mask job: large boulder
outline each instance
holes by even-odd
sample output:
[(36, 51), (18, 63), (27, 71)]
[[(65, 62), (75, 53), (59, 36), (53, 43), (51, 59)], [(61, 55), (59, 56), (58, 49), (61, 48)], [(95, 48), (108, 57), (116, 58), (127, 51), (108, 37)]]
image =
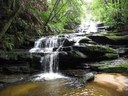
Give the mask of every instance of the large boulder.
[(83, 63), (88, 62), (96, 61), (105, 60), (114, 59), (118, 58), (118, 54), (117, 54), (116, 50), (113, 49), (109, 47), (105, 46), (97, 45), (93, 45), (87, 44), (85, 45), (77, 46), (73, 46), (62, 48), (59, 54), (59, 63), (60, 61), (59, 65), (60, 69), (75, 68), (81, 68), (83, 67), (84, 69)]
[(71, 46), (75, 43), (72, 41), (67, 40), (69, 39), (65, 39), (63, 43), (63, 46)]
[(99, 60), (106, 59), (113, 59), (118, 57), (116, 50), (115, 50), (111, 48), (106, 46), (96, 45), (91, 45), (93, 44), (89, 45), (91, 44), (87, 44), (83, 46), (73, 46), (73, 49), (76, 51), (78, 51), (86, 55), (86, 57), (87, 55), (89, 59), (90, 58), (92, 60), (96, 60), (101, 59)]
[(86, 37), (87, 38), (83, 38), (79, 40), (80, 45), (81, 43), (84, 44), (82, 43), (89, 44), (97, 44), (95, 42), (90, 39)]
[(113, 41), (105, 36), (88, 36), (91, 40), (99, 44), (112, 44)]

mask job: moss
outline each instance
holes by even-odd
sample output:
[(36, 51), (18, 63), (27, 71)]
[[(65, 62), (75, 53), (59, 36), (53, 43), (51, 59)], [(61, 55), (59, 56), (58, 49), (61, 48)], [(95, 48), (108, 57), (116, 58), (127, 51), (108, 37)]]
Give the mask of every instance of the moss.
[(106, 34), (103, 35), (105, 36), (116, 36), (120, 35), (120, 32), (116, 32), (118, 31), (114, 32), (110, 32)]
[(124, 36), (105, 36), (108, 38), (115, 41), (122, 40), (128, 40), (128, 35)]
[(109, 54), (111, 53), (106, 53), (103, 57), (103, 58), (110, 59), (114, 59), (118, 58), (118, 54), (111, 54), (113, 53)]
[(128, 64), (121, 64), (113, 66), (111, 65), (107, 65), (100, 67), (99, 68), (100, 71), (102, 72), (106, 72), (113, 73), (111, 72), (118, 73), (128, 73)]
[(94, 51), (103, 52), (107, 53), (105, 52), (110, 53), (116, 53), (114, 54), (118, 53), (112, 48), (106, 46), (102, 46), (96, 45), (98, 46), (94, 45), (89, 46), (85, 47), (89, 49), (87, 50)]
[(112, 67), (114, 68), (110, 67), (112, 68), (103, 68), (99, 70), (102, 72), (115, 73), (128, 73), (128, 68), (120, 67)]
[(128, 68), (128, 63), (126, 64), (120, 64), (116, 66), (119, 67)]
[(114, 31), (110, 31), (106, 34), (104, 35), (117, 35), (117, 36), (121, 34), (123, 32), (121, 32), (117, 30), (112, 30)]

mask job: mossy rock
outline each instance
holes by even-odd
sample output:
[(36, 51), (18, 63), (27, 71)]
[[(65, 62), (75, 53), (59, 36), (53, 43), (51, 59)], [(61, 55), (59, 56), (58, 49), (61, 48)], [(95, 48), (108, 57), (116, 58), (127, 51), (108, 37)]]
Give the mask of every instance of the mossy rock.
[(112, 48), (106, 46), (96, 45), (90, 45), (86, 47), (89, 51), (93, 51), (106, 53), (116, 53), (116, 51)]
[(128, 35), (126, 36), (105, 36), (108, 38), (115, 41), (122, 40), (128, 40)]
[(128, 68), (122, 67), (111, 67), (109, 68), (105, 68), (99, 69), (101, 73), (102, 72), (113, 73), (128, 73)]
[[(66, 62), (66, 60), (68, 64), (69, 62), (71, 63), (75, 61), (81, 63), (91, 61), (107, 60), (114, 59), (118, 58), (118, 54), (117, 54), (116, 50), (113, 49), (109, 47), (105, 46), (97, 45), (93, 45), (87, 44), (83, 46), (70, 46), (72, 50), (67, 51), (63, 50), (60, 51), (59, 56), (59, 57), (61, 60)], [(68, 61), (71, 60), (73, 61)]]
[(128, 35), (127, 31), (123, 31), (115, 30), (114, 31), (110, 31), (106, 34), (104, 35), (107, 36), (123, 36)]
[(106, 46), (98, 45), (92, 45), (88, 44), (87, 46), (87, 44), (84, 46), (73, 46), (73, 48), (74, 50), (79, 51), (87, 55), (92, 57), (95, 56), (102, 56), (106, 54), (106, 53), (117, 54), (116, 50), (115, 50), (112, 48)]
[(128, 73), (128, 64), (120, 64), (118, 65), (111, 66), (111, 65), (106, 66), (108, 65), (102, 66), (98, 68), (100, 72), (105, 72), (114, 73), (112, 72), (117, 73)]
[(117, 59), (118, 57), (118, 55), (116, 54), (107, 53), (105, 54), (100, 58), (102, 58), (107, 60), (112, 59)]
[(105, 33), (105, 36), (119, 36), (121, 32), (120, 32), (117, 30), (115, 30), (111, 31), (113, 30), (109, 31), (106, 35)]
[[(105, 46), (98, 45), (94, 45), (86, 44), (87, 45), (77, 46), (70, 46), (70, 48), (73, 50), (64, 50), (64, 49), (60, 51), (59, 52), (59, 69), (66, 69), (85, 68), (85, 65), (81, 65), (87, 62), (93, 62), (105, 60), (109, 60), (118, 58), (118, 56), (117, 52), (113, 49), (109, 47)], [(68, 49), (69, 47), (64, 47)]]
[(113, 43), (113, 44), (120, 45), (120, 44), (123, 45), (127, 45), (128, 43), (128, 35), (124, 36), (105, 36), (114, 42)]
[(100, 44), (104, 44), (117, 45), (128, 45), (128, 35), (124, 36), (117, 36), (114, 35), (110, 36), (89, 36), (90, 39), (93, 39), (91, 40)]

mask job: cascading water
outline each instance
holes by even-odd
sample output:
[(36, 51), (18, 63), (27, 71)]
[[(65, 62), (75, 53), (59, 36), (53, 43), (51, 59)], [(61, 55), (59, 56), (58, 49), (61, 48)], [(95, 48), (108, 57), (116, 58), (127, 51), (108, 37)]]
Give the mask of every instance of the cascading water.
[(42, 37), (35, 41), (35, 44), (34, 48), (30, 49), (29, 52), (32, 53), (44, 53), (44, 56), (41, 57), (41, 61), (40, 61), (43, 67), (43, 69), (44, 73), (40, 74), (38, 74), (38, 78), (34, 79), (36, 80), (40, 80), (42, 79), (49, 80), (59, 78), (63, 78), (65, 77), (60, 74), (56, 72), (58, 72), (58, 63), (59, 65), (58, 60), (58, 52), (53, 50), (55, 49), (54, 48), (56, 49), (60, 47), (60, 45), (61, 47), (64, 41), (64, 38), (62, 38), (58, 36), (51, 36), (49, 37)]
[(51, 73), (59, 71), (58, 70), (58, 53), (56, 52), (52, 53), (47, 53), (49, 54), (46, 53), (42, 58), (41, 56), (41, 61), (40, 61), (44, 66), (44, 72), (46, 73), (47, 72)]
[(52, 36), (48, 37), (42, 37), (35, 41), (35, 43), (34, 48), (30, 49), (29, 52), (32, 53), (49, 53), (53, 52), (53, 49), (56, 48), (57, 48), (62, 45), (64, 39), (62, 37), (62, 39), (58, 36)]

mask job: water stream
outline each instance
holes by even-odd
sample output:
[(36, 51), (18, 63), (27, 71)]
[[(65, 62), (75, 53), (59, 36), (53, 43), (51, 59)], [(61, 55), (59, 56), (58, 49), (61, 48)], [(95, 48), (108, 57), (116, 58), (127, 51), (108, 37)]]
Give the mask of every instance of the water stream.
[[(28, 52), (33, 53), (43, 53), (44, 55), (42, 56), (40, 61), (42, 64), (43, 73), (37, 75), (38, 77), (34, 79), (37, 80), (42, 80), (40, 79), (45, 80), (43, 79), (47, 80), (51, 80), (61, 78), (67, 78), (65, 77), (59, 73), (58, 72), (58, 63), (59, 65), (58, 58), (58, 53), (57, 49), (61, 46), (62, 46), (63, 42), (64, 42), (64, 38), (60, 38), (59, 36), (51, 36), (47, 37), (42, 37), (35, 41), (35, 45), (34, 48), (30, 49), (30, 51)], [(56, 51), (54, 51), (54, 48), (56, 48)]]

